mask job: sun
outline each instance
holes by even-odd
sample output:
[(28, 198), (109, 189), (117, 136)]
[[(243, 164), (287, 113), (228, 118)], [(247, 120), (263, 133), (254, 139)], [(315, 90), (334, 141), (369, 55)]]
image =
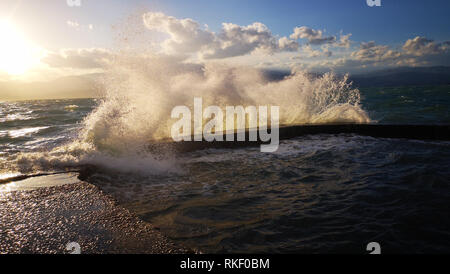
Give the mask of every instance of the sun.
[(33, 44), (26, 40), (20, 32), (9, 22), (5, 20), (0, 20), (0, 71), (3, 71), (11, 75), (20, 75), (26, 72), (38, 62), (39, 62), (40, 56), (39, 50)]

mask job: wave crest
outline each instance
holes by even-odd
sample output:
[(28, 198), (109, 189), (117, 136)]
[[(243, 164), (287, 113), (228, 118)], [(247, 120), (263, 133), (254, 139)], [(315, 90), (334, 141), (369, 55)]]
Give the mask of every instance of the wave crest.
[(319, 76), (310, 74), (304, 71), (294, 71), (282, 80), (270, 81), (262, 70), (246, 67), (235, 67), (218, 63), (209, 63), (202, 65), (188, 64), (173, 58), (154, 56), (138, 57), (122, 54), (108, 70), (101, 82), (106, 93), (97, 108), (84, 119), (78, 138), (70, 143), (47, 152), (22, 153), (15, 158), (16, 167), (8, 170), (18, 169), (23, 173), (28, 173), (34, 170), (69, 170), (84, 165), (94, 165), (118, 171), (150, 174), (172, 172), (179, 172), (177, 162), (170, 152), (163, 156), (153, 154), (146, 149), (151, 141), (169, 137), (172, 124), (171, 111), (175, 106), (184, 105), (193, 108), (194, 97), (202, 97), (204, 106), (215, 105), (224, 108), (228, 106), (250, 106), (271, 105), (280, 107), (280, 121), (282, 125), (330, 123), (368, 123), (370, 119), (367, 114), (360, 106), (360, 95), (358, 89), (352, 88), (346, 76), (340, 77), (332, 73), (327, 73)]
[(295, 71), (280, 81), (270, 81), (262, 70), (248, 67), (234, 67), (218, 63), (209, 63), (202, 65), (186, 64), (174, 59), (157, 56), (142, 58), (128, 58), (124, 56), (117, 59), (103, 80), (105, 91), (104, 101), (97, 108), (85, 121), (85, 128), (81, 135), (83, 141), (91, 143), (98, 149), (112, 153), (137, 152), (147, 145), (149, 141), (170, 137), (170, 129), (175, 120), (171, 118), (171, 111), (175, 106), (182, 105), (193, 108), (194, 97), (202, 97), (204, 106), (215, 105), (224, 109), (228, 106), (271, 105), (280, 107), (280, 121), (281, 125), (335, 123), (367, 123), (371, 120), (361, 107), (359, 90), (351, 87), (347, 76), (339, 77), (333, 73), (327, 73), (320, 76), (315, 76), (304, 71)]

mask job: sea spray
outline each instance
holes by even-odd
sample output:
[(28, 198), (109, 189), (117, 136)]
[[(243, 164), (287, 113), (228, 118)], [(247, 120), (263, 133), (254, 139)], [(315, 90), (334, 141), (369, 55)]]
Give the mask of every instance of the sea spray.
[(179, 174), (183, 172), (173, 158), (168, 155), (163, 159), (150, 153), (132, 154), (134, 153), (115, 155), (95, 149), (91, 145), (77, 141), (72, 142), (72, 143), (55, 148), (48, 151), (19, 153), (18, 155), (11, 156), (10, 160), (11, 164), (6, 169), (16, 171), (22, 174), (29, 174), (44, 171), (71, 171), (82, 172), (89, 168), (95, 167), (98, 171), (128, 173), (138, 176), (146, 176), (171, 173), (175, 174)]
[(99, 105), (85, 118), (77, 135), (66, 144), (46, 151), (27, 153), (19, 153), (8, 160), (8, 170), (19, 170), (23, 172), (31, 172), (36, 170), (71, 169), (87, 165), (99, 166), (125, 172), (134, 172), (148, 174), (175, 172), (180, 172), (178, 161), (170, 150), (159, 150), (158, 155), (148, 150), (148, 145), (162, 139), (170, 138), (171, 127), (176, 120), (171, 117), (171, 110), (176, 106), (183, 105), (191, 108), (195, 97), (203, 98), (204, 105), (214, 105), (223, 108), (227, 106), (280, 106), (280, 125), (335, 123), (370, 123), (368, 115), (360, 106), (360, 95), (358, 89), (352, 88), (346, 76), (340, 77), (330, 72), (317, 77), (303, 70), (293, 70), (290, 75), (279, 81), (271, 81), (261, 69), (243, 66), (235, 66), (218, 62), (192, 63), (184, 56), (168, 56), (154, 53), (151, 43), (147, 43), (142, 22), (133, 21), (123, 24), (116, 29), (119, 43), (116, 51), (111, 53), (112, 58), (108, 63), (98, 84), (102, 89), (103, 95)]
[(284, 125), (320, 123), (365, 123), (370, 122), (368, 115), (361, 108), (359, 91), (351, 87), (346, 76), (340, 77), (332, 73), (327, 73), (321, 76), (313, 76), (304, 71), (295, 71), (290, 75), (279, 81), (269, 81), (261, 70), (248, 67), (236, 67), (214, 62), (201, 65), (189, 64), (173, 58), (157, 56), (147, 56), (140, 58), (134, 56), (129, 58), (125, 55), (117, 58), (115, 63), (104, 77), (103, 82), (106, 94), (103, 102), (86, 120), (82, 137), (98, 149), (117, 152), (124, 151), (141, 151), (150, 141), (169, 138), (171, 127), (176, 120), (171, 117), (171, 112), (174, 107), (181, 105), (193, 108), (194, 97), (201, 97), (205, 106), (214, 105), (223, 108), (230, 106), (272, 105), (280, 107), (280, 124)]
[(148, 150), (148, 145), (162, 139), (169, 138), (171, 127), (176, 120), (171, 117), (171, 110), (178, 105), (193, 107), (193, 97), (201, 97), (205, 105), (216, 105), (223, 108), (232, 105), (240, 105), (245, 107), (251, 105), (274, 105), (280, 108), (280, 125), (334, 123), (366, 123), (371, 121), (359, 104), (360, 98), (359, 91), (351, 87), (346, 77), (339, 77), (331, 72), (316, 77), (304, 71), (295, 71), (280, 81), (269, 81), (261, 70), (248, 67), (235, 67), (214, 62), (202, 65), (188, 64), (177, 59), (154, 55), (136, 56), (122, 53), (108, 69), (101, 81), (104, 92), (104, 96), (92, 113), (86, 117), (76, 138), (69, 143), (47, 152), (24, 153), (12, 160), (22, 172), (29, 172), (33, 170), (72, 169), (77, 166), (90, 164), (117, 170), (150, 174), (180, 171), (176, 158), (170, 150), (157, 154)]

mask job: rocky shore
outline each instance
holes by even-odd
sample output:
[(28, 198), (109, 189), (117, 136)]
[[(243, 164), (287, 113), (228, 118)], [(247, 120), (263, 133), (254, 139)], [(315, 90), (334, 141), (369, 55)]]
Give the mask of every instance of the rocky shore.
[[(178, 246), (165, 237), (154, 227), (150, 224), (142, 221), (127, 210), (119, 206), (115, 201), (93, 185), (84, 182), (78, 181), (73, 183), (49, 187), (40, 187), (30, 190), (0, 191), (0, 254), (32, 253), (45, 254), (66, 254), (74, 251), (67, 250), (67, 244), (74, 242), (79, 244), (81, 254), (128, 253), (162, 254), (185, 253), (190, 252), (188, 249)], [(44, 176), (41, 180), (45, 180)]]

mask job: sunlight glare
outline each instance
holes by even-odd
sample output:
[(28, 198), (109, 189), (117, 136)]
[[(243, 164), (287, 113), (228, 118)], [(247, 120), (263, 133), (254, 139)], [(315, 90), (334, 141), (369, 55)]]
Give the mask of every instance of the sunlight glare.
[(19, 75), (23, 74), (40, 61), (40, 50), (24, 38), (18, 30), (9, 22), (5, 20), (0, 20), (0, 70), (12, 75)]

